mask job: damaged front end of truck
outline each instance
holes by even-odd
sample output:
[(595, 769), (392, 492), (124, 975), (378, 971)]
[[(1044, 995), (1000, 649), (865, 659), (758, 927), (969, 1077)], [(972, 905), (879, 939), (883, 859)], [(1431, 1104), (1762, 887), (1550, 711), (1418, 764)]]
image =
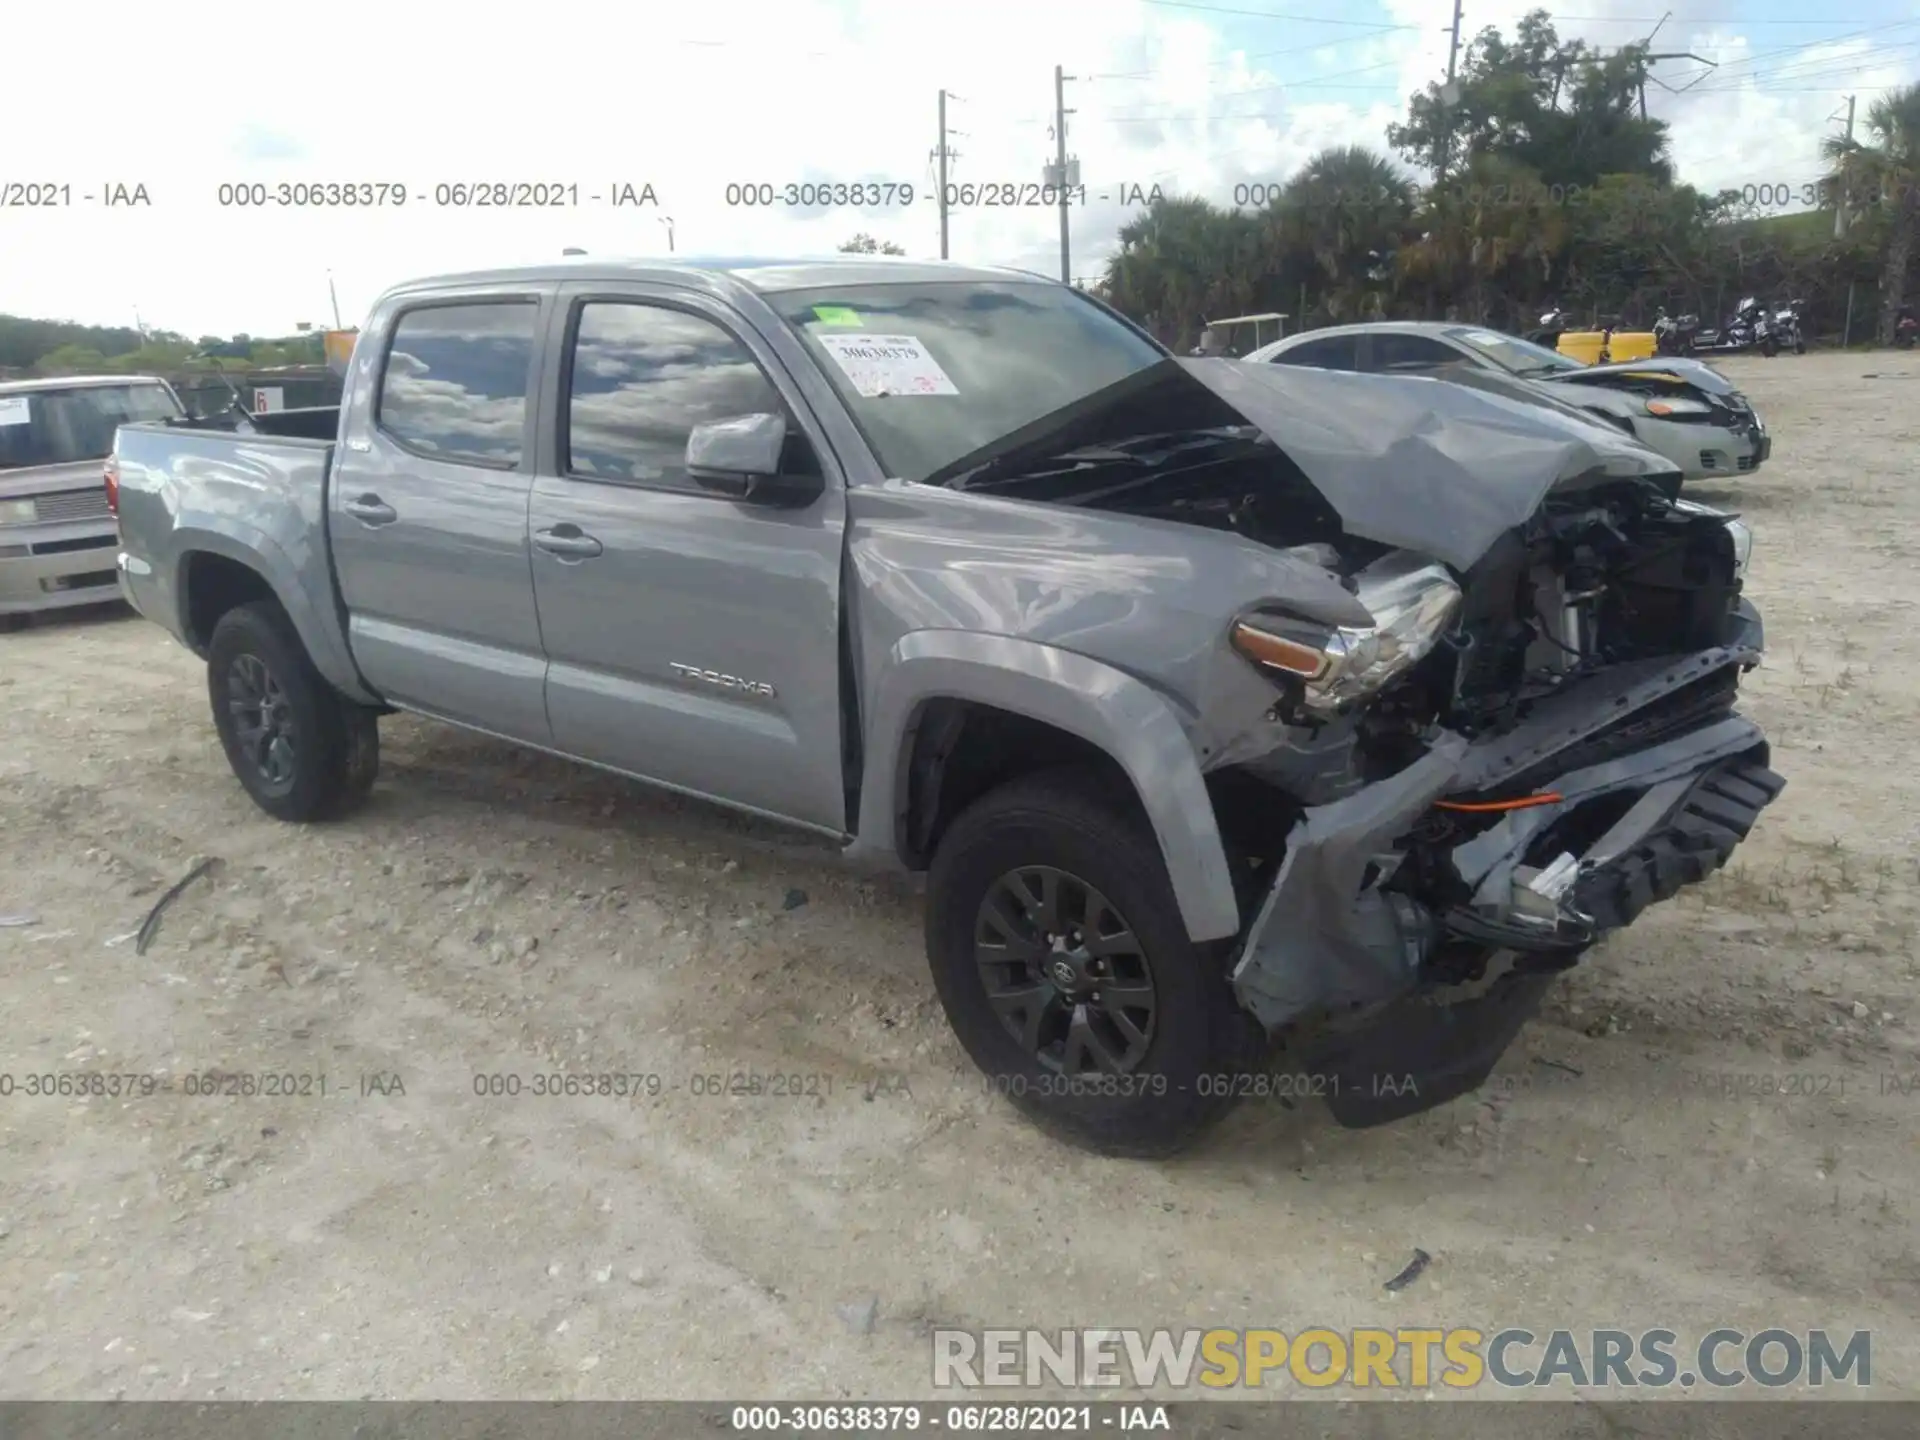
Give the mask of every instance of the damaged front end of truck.
[(1424, 1110), (1480, 1085), (1557, 975), (1602, 937), (1722, 866), (1781, 788), (1761, 729), (1734, 709), (1740, 679), (1763, 655), (1761, 617), (1741, 592), (1750, 538), (1736, 519), (1675, 498), (1677, 478), (1653, 452), (1582, 420), (1440, 381), (1199, 360), (1147, 382), (1123, 409), (1151, 416), (1155, 437), (1110, 438), (1141, 424), (1088, 417), (1048, 466), (1017, 455), (994, 463), (1049, 500), (1231, 530), (1334, 574), (1374, 623), (1331, 626), (1272, 596), (1224, 619), (1225, 635), (1191, 695), (1191, 730), (1240, 879), (1245, 923), (1229, 967), (1238, 1002), (1287, 1045), (1342, 1124), (1367, 1126)]
[(1761, 728), (1734, 711), (1740, 675), (1760, 661), (1764, 640), (1758, 611), (1741, 593), (1749, 537), (1725, 516), (1679, 502), (1651, 454), (1581, 438), (1576, 422), (1524, 439), (1478, 396), (1437, 381), (1349, 397), (1370, 414), (1355, 428), (1301, 427), (1299, 377), (1241, 367), (1201, 376), (1282, 447), (1340, 513), (1346, 536), (1322, 549), (1376, 623), (1363, 632), (1303, 624), (1279, 609), (1236, 618), (1232, 646), (1282, 692), (1269, 718), (1319, 740), (1342, 735), (1346, 771), (1302, 807), (1231, 973), (1239, 1000), (1273, 1033), (1300, 1032), (1304, 1060), (1340, 1121), (1361, 1126), (1420, 1111), (1480, 1085), (1556, 975), (1599, 939), (1722, 866), (1781, 788)]

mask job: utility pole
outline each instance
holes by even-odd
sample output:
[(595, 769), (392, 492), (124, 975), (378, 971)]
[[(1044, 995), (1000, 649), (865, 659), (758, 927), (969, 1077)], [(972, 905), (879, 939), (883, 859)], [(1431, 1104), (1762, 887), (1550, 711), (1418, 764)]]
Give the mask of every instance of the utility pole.
[(1070, 249), (1070, 219), (1071, 179), (1068, 167), (1066, 144), (1066, 116), (1073, 113), (1064, 106), (1064, 86), (1066, 81), (1075, 77), (1066, 76), (1062, 66), (1055, 67), (1056, 116), (1055, 120), (1056, 160), (1048, 182), (1056, 185), (1059, 197), (1060, 272), (1063, 283), (1071, 283)]
[[(1836, 240), (1843, 238), (1846, 232), (1848, 211), (1847, 202), (1846, 168), (1843, 161), (1835, 189), (1836, 213), (1834, 236)], [(1847, 100), (1846, 143), (1850, 148), (1853, 140), (1857, 96), (1850, 95)]]
[[(943, 88), (939, 93), (938, 109), (939, 119), (939, 145), (934, 153), (937, 160), (937, 193), (940, 227), (940, 257), (944, 260), (949, 258), (948, 166), (950, 160), (959, 158), (958, 153), (950, 149), (948, 143), (950, 132), (947, 121), (947, 103), (950, 93)], [(950, 97), (957, 100), (964, 98), (955, 95)]]
[(1443, 181), (1450, 163), (1453, 132), (1453, 109), (1459, 98), (1456, 83), (1457, 63), (1463, 14), (1463, 0), (1455, 0), (1452, 18), (1447, 76), (1442, 92), (1442, 99), (1446, 109), (1443, 122), (1441, 155), (1436, 179)]
[(329, 269), (328, 274), (329, 291), (336, 330), (343, 328), (333, 274)]

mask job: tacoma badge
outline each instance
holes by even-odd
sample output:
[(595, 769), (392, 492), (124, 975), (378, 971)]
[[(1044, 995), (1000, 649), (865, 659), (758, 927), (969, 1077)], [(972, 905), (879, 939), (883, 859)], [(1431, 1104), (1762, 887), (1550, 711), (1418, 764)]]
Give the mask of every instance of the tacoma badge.
[(744, 679), (713, 670), (670, 661), (670, 668), (684, 678), (762, 698), (774, 698), (777, 692), (770, 683)]

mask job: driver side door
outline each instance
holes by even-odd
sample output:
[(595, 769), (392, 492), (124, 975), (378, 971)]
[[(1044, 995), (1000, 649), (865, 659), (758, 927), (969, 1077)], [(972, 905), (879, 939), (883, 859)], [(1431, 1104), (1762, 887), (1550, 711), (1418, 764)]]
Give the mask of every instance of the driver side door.
[[(530, 533), (535, 602), (547, 661), (546, 707), (557, 749), (671, 788), (734, 804), (840, 835), (848, 828), (842, 762), (840, 588), (845, 509), (843, 479), (809, 412), (769, 346), (726, 307), (688, 290), (581, 285), (563, 288), (549, 335), (551, 401), (531, 496)], [(714, 494), (689, 478), (683, 461), (694, 426), (756, 412), (786, 416), (790, 474), (825, 465), (823, 490), (804, 507), (775, 508)]]

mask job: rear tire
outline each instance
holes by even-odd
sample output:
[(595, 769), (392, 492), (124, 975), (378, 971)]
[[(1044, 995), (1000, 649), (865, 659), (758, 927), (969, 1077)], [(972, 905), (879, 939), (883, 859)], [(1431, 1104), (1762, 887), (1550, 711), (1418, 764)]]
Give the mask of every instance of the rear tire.
[(1157, 843), (1144, 817), (1115, 805), (1095, 776), (1071, 769), (1015, 780), (987, 794), (957, 818), (942, 839), (929, 873), (925, 938), (935, 986), (954, 1032), (993, 1090), (1055, 1137), (1103, 1154), (1161, 1158), (1191, 1145), (1230, 1108), (1238, 1077), (1265, 1056), (1265, 1033), (1236, 1003), (1223, 968), (1226, 944), (1197, 945), (1188, 938)]
[(377, 715), (340, 694), (318, 673), (285, 612), (270, 600), (238, 606), (220, 617), (208, 646), (208, 685), (215, 726), (233, 772), (258, 806), (274, 818), (291, 822), (317, 821), (344, 815), (364, 801), (377, 776), (379, 761)]

